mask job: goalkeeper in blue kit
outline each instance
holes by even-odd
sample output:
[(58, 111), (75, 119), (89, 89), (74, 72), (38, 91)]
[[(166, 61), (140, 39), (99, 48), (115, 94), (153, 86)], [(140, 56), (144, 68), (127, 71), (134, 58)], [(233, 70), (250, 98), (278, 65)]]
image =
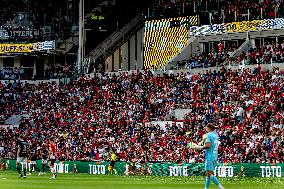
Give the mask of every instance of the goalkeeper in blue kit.
[[(218, 150), (218, 143), (219, 137), (217, 133), (215, 131), (215, 126), (212, 124), (208, 124), (206, 127), (207, 134), (204, 135), (203, 138), (202, 142), (197, 145), (198, 144), (191, 144), (190, 147), (197, 150), (205, 150), (205, 166), (206, 176), (205, 189), (208, 189), (211, 181), (212, 181), (217, 185), (219, 189), (224, 189), (224, 187), (220, 184), (218, 180), (213, 174), (214, 171), (216, 167), (217, 162)], [(204, 140), (206, 144), (202, 145), (202, 144)]]

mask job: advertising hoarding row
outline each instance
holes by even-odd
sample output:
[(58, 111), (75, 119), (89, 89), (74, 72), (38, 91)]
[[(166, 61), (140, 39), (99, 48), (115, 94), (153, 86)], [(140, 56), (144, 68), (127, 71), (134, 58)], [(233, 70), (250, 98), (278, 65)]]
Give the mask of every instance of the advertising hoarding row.
[[(165, 162), (149, 163), (138, 163), (120, 162), (115, 163), (115, 168), (119, 175), (144, 174), (156, 176), (205, 176), (204, 165), (205, 164), (199, 163), (181, 164)], [(277, 178), (284, 177), (284, 164), (277, 164), (273, 165), (269, 164), (245, 163), (235, 163), (231, 164), (218, 164), (214, 172), (215, 175), (219, 177), (248, 177), (271, 178)], [(69, 161), (61, 162), (57, 161), (55, 164), (56, 171), (59, 173), (65, 173), (76, 172), (81, 173), (98, 175), (99, 174), (105, 175), (106, 174), (111, 174), (108, 170), (109, 162), (105, 162)], [(9, 170), (16, 170), (16, 160), (8, 160), (8, 166)], [(37, 167), (40, 168), (41, 164), (40, 159), (37, 163)], [(29, 171), (31, 167), (30, 164), (27, 164), (28, 170)]]

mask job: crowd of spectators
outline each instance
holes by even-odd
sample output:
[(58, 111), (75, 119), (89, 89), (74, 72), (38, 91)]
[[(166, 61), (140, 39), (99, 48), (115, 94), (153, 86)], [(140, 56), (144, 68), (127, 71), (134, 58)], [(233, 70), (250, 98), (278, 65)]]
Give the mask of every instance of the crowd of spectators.
[[(181, 73), (177, 75), (159, 75), (155, 76), (150, 72), (141, 72), (129, 74), (122, 73), (118, 76), (104, 74), (100, 77), (90, 78), (82, 77), (63, 86), (53, 83), (39, 83), (38, 85), (25, 83), (0, 83), (0, 112), (7, 117), (13, 114), (25, 114), (29, 116), (16, 130), (0, 130), (0, 146), (4, 146), (3, 155), (8, 158), (16, 158), (16, 136), (23, 133), (28, 141), (44, 148), (48, 145), (48, 139), (54, 137), (59, 150), (58, 158), (64, 160), (107, 160), (109, 151), (113, 150), (117, 153), (121, 161), (130, 161), (134, 162), (145, 161), (200, 162), (204, 159), (201, 153), (188, 148), (189, 142), (198, 142), (204, 133), (204, 126), (208, 123), (214, 123), (219, 127), (218, 132), (220, 136), (220, 162), (283, 162), (284, 158), (284, 97), (283, 72), (277, 68), (272, 71), (263, 71), (260, 67), (254, 70), (235, 71), (223, 69), (203, 74), (193, 75), (189, 73)], [(184, 123), (168, 124), (164, 127), (154, 124), (144, 124), (152, 120), (166, 120), (167, 115), (179, 105), (191, 110), (186, 116)]]
[(16, 68), (18, 67), (12, 68), (10, 68), (6, 67), (8, 68), (3, 68), (1, 69), (0, 67), (0, 80), (10, 80), (21, 79), (23, 77), (24, 73), (24, 69), (22, 68)]
[[(76, 76), (76, 70), (73, 64), (67, 65), (67, 64), (63, 66), (48, 66), (45, 70), (43, 76), (37, 75), (33, 75), (33, 69), (35, 68), (27, 68), (19, 67), (21, 68), (16, 67), (12, 68), (13, 67), (8, 67), (0, 68), (0, 80), (17, 80), (19, 79), (24, 80), (28, 80), (37, 79), (35, 80), (44, 79), (48, 80), (51, 79), (71, 78), (75, 76)], [(32, 73), (28, 72), (27, 69), (29, 69)]]
[(70, 64), (70, 65), (65, 64), (64, 66), (48, 66), (45, 70), (45, 79), (55, 79), (66, 78), (70, 78), (76, 75), (76, 69), (74, 64)]
[(203, 52), (191, 57), (189, 60), (185, 60), (177, 62), (176, 66), (175, 66), (170, 69), (187, 69), (202, 68), (206, 68), (218, 66), (237, 66), (248, 65), (263, 64), (280, 63), (284, 63), (284, 41), (281, 43), (275, 43), (274, 41), (268, 42), (261, 46), (257, 46), (253, 48), (252, 47), (248, 48), (237, 56), (234, 56), (233, 53), (238, 49), (237, 45), (231, 42), (223, 42), (221, 41), (213, 48), (208, 52)]
[[(221, 8), (224, 12), (224, 19), (227, 24), (227, 22), (238, 21), (256, 20), (263, 19), (272, 19), (276, 18), (283, 17), (283, 15), (284, 1), (280, 0), (244, 0), (246, 1), (240, 0), (236, 0), (232, 1), (226, 0), (221, 2)], [(219, 20), (218, 22), (218, 17), (215, 21), (220, 23), (221, 20), (219, 15)], [(249, 15), (249, 20), (248, 18)]]
[(156, 5), (149, 9), (149, 17), (172, 17), (178, 15), (189, 15), (203, 12), (207, 11), (212, 13), (212, 23), (217, 24), (225, 22), (226, 23), (237, 21), (242, 21), (262, 19), (273, 19), (276, 17), (283, 17), (284, 1), (280, 0), (217, 0), (194, 0), (190, 1), (180, 0), (160, 0)]

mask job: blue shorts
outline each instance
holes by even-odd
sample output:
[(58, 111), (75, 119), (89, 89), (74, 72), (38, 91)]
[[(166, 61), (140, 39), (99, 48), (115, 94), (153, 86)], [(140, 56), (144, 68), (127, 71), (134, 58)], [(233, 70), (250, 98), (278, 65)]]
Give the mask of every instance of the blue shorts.
[(216, 167), (217, 163), (217, 161), (205, 161), (205, 171), (214, 171)]

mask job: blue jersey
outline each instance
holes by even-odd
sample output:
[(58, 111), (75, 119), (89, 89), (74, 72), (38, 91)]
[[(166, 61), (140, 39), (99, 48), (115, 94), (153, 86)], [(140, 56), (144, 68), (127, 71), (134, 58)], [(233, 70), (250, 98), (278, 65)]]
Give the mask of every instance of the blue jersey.
[(205, 142), (206, 143), (210, 143), (210, 148), (208, 149), (206, 149), (205, 154), (205, 160), (208, 161), (217, 161), (218, 151), (218, 142), (219, 138), (218, 134), (214, 131), (208, 133), (207, 138)]

